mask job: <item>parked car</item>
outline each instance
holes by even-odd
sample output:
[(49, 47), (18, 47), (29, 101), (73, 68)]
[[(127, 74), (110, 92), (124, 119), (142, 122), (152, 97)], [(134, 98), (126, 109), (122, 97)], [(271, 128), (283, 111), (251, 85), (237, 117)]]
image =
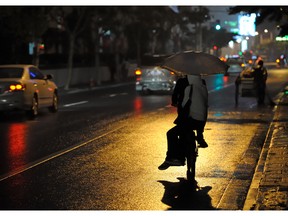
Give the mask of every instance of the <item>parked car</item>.
[(30, 117), (34, 117), (38, 115), (38, 110), (41, 108), (46, 107), (52, 112), (58, 112), (58, 89), (56, 85), (52, 80), (52, 75), (43, 75), (40, 71), (36, 66), (32, 65), (0, 65), (0, 112), (4, 111), (19, 110), (25, 110)]
[(154, 92), (165, 92), (172, 93), (176, 84), (176, 82), (179, 77), (176, 73), (160, 67), (161, 62), (166, 58), (169, 56), (165, 55), (154, 55), (152, 56), (144, 56), (142, 62), (143, 63), (141, 67), (139, 67), (135, 70), (136, 82), (136, 92), (140, 94), (146, 94)]
[(239, 74), (247, 65), (247, 64), (244, 58), (238, 57), (234, 57), (236, 58), (228, 58), (226, 62), (227, 65), (229, 65), (229, 67), (225, 75), (235, 74)]

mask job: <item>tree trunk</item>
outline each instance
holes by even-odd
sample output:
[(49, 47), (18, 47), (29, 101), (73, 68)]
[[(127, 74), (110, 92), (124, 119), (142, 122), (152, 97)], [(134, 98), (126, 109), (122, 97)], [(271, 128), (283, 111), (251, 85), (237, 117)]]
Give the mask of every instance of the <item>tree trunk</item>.
[(70, 35), (69, 40), (69, 48), (68, 65), (68, 73), (67, 80), (65, 86), (65, 90), (69, 90), (71, 81), (72, 79), (73, 69), (73, 65), (74, 49), (75, 37), (72, 33), (72, 35)]
[(137, 46), (136, 44), (137, 50), (137, 63), (139, 67), (141, 64), (141, 45), (140, 40), (137, 40)]
[[(100, 64), (99, 49), (99, 38), (97, 35), (95, 45), (95, 67), (96, 79), (96, 83), (97, 85), (101, 85), (101, 81), (102, 77), (101, 78)], [(92, 79), (94, 79), (94, 77), (92, 74)]]
[(115, 77), (114, 77), (116, 82), (120, 80), (119, 79), (120, 75), (119, 76), (120, 72), (120, 55), (118, 51), (116, 51), (115, 55), (115, 59), (116, 69), (115, 67), (116, 70)]
[(33, 57), (32, 61), (35, 66), (39, 67), (39, 55), (40, 57), (39, 43), (36, 41), (38, 40), (34, 41)]

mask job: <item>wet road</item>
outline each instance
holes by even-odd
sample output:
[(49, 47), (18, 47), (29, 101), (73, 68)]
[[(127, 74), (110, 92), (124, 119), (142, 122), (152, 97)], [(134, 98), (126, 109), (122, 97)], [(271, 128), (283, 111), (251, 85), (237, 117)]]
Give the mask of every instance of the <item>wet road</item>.
[[(199, 149), (196, 178), (201, 188), (197, 191), (191, 191), (185, 180), (186, 167), (172, 167), (165, 171), (160, 171), (156, 168), (164, 161), (166, 149), (166, 131), (172, 127), (176, 112), (175, 108), (170, 106), (170, 95), (152, 95), (139, 97), (135, 94), (133, 85), (117, 85), (112, 88), (86, 92), (76, 91), (72, 94), (62, 95), (60, 109), (56, 115), (44, 110), (36, 120), (29, 121), (20, 113), (9, 114), (1, 117), (0, 130), (1, 141), (0, 162), (0, 188), (1, 194), (0, 209), (63, 209), (122, 210), (213, 209), (241, 209), (253, 175), (253, 170), (274, 110), (270, 106), (258, 107), (255, 98), (240, 98), (238, 107), (234, 102), (234, 84), (235, 76), (225, 77), (221, 75), (206, 77), (209, 94), (209, 116), (204, 135), (209, 145), (208, 149)], [(280, 91), (288, 76), (288, 72), (284, 70), (269, 70), (268, 88), (271, 98)]]

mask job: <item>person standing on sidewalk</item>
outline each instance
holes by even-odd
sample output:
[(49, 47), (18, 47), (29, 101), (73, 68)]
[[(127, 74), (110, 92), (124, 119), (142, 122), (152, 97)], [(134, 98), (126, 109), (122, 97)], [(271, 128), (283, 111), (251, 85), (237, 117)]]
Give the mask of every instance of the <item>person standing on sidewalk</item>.
[(264, 62), (261, 60), (259, 60), (257, 65), (253, 70), (251, 74), (254, 79), (254, 83), (257, 95), (257, 99), (258, 105), (262, 105), (264, 104), (266, 87), (266, 82), (268, 75), (267, 70), (264, 66)]

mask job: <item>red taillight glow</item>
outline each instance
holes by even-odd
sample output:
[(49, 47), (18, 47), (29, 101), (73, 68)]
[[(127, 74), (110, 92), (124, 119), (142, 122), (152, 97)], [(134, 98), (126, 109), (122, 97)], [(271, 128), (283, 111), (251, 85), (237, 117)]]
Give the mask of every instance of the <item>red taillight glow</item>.
[(12, 91), (20, 91), (25, 89), (24, 85), (20, 84), (11, 84), (9, 88), (11, 92)]
[(135, 71), (135, 75), (141, 75), (142, 73), (142, 71), (138, 69)]

